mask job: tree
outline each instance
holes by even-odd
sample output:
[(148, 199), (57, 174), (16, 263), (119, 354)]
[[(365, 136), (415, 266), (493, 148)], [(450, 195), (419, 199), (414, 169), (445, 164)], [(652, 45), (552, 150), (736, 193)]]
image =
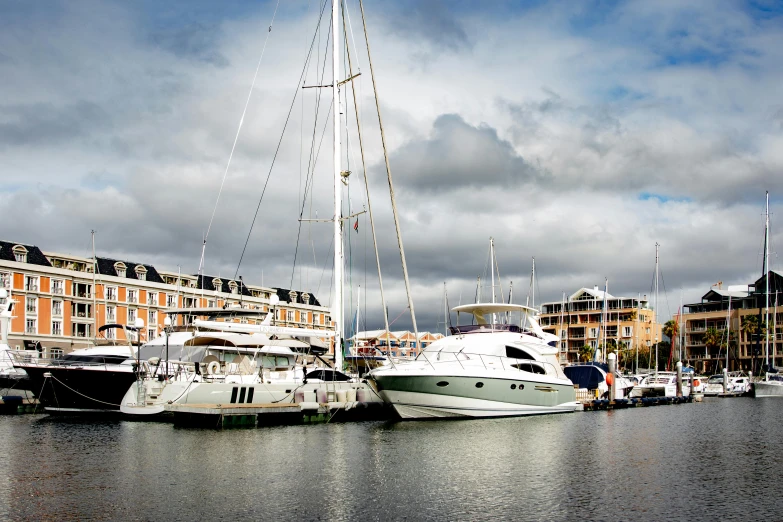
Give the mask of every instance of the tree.
[(741, 331), (745, 334), (745, 338), (747, 342), (753, 341), (753, 335), (758, 332), (758, 318), (754, 315), (747, 315), (742, 318)]
[(668, 320), (663, 326), (662, 331), (663, 335), (669, 337), (670, 341), (670, 346), (671, 354), (674, 355), (674, 340), (678, 335), (679, 331), (679, 327), (678, 323), (674, 320)]
[(592, 359), (594, 353), (594, 349), (590, 345), (586, 344), (579, 349), (579, 354), (580, 360), (586, 362)]

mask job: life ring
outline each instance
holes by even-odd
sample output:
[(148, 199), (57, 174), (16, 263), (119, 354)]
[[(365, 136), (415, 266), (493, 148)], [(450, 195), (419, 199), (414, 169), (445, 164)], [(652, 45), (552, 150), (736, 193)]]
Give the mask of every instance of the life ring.
[(701, 384), (699, 379), (695, 379), (693, 382), (694, 387), (698, 387)]
[(220, 363), (217, 361), (213, 361), (209, 363), (207, 367), (207, 371), (209, 375), (214, 375), (219, 373), (220, 371)]
[(611, 386), (612, 385), (614, 380), (614, 376), (610, 373), (607, 373), (606, 376), (606, 381), (607, 385)]

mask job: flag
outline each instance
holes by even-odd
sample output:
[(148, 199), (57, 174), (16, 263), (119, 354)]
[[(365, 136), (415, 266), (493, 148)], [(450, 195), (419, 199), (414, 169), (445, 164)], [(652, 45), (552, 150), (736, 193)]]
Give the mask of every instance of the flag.
[(357, 218), (354, 224), (353, 229), (358, 233), (359, 224), (358, 223), (358, 218)]

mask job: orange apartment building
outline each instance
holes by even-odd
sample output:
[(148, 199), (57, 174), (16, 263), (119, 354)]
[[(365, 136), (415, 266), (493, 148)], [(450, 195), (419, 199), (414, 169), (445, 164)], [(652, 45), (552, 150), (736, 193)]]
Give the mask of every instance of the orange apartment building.
[[(319, 329), (333, 329), (329, 309), (320, 305), (316, 297), (308, 293), (279, 288), (246, 285), (243, 281), (159, 271), (151, 265), (99, 257), (94, 258), (43, 252), (36, 246), (0, 241), (0, 288), (5, 288), (15, 302), (8, 335), (10, 348), (15, 349), (36, 348), (48, 357), (91, 346), (98, 328), (107, 324), (134, 325), (137, 317), (144, 320), (145, 327), (141, 335), (142, 342), (160, 335), (163, 327), (164, 311), (168, 308), (238, 307), (266, 312), (270, 311), (272, 295), (277, 295), (279, 302), (274, 308), (276, 325)], [(123, 330), (106, 330), (122, 336)], [(178, 323), (181, 327), (185, 316), (179, 315)]]
[[(540, 324), (543, 330), (560, 337), (560, 363), (565, 364), (579, 361), (579, 349), (588, 344), (594, 350), (602, 346), (605, 337), (608, 344), (618, 345), (623, 349), (633, 349), (638, 346), (650, 347), (662, 340), (661, 325), (656, 322), (655, 312), (651, 307), (646, 296), (637, 298), (612, 296), (595, 286), (591, 289), (581, 288), (566, 299), (556, 302), (550, 302), (541, 304)], [(605, 324), (603, 309), (605, 300), (606, 304)]]

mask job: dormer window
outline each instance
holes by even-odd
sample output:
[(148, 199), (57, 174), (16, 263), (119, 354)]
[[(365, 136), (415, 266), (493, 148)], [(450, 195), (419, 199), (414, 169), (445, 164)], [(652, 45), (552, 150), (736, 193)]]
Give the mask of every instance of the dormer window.
[(230, 281), (229, 284), (229, 286), (231, 294), (238, 294), (238, 284), (234, 281)]
[(212, 280), (213, 289), (218, 292), (222, 291), (222, 280), (218, 278), (216, 278)]
[(295, 303), (297, 298), (297, 292), (292, 290), (292, 291), (289, 292), (289, 296), (290, 300), (291, 303)]
[(303, 303), (305, 304), (309, 304), (309, 301), (310, 297), (309, 293), (306, 292), (301, 294), (301, 298)]
[(116, 271), (118, 277), (126, 277), (126, 266), (123, 262), (118, 262), (114, 264), (114, 267)]
[(27, 262), (27, 258), (28, 250), (24, 246), (20, 245), (16, 245), (12, 248), (16, 262), (25, 263)]
[(137, 278), (137, 279), (142, 281), (146, 280), (147, 273), (147, 269), (142, 265), (138, 265), (135, 267), (135, 271)]

